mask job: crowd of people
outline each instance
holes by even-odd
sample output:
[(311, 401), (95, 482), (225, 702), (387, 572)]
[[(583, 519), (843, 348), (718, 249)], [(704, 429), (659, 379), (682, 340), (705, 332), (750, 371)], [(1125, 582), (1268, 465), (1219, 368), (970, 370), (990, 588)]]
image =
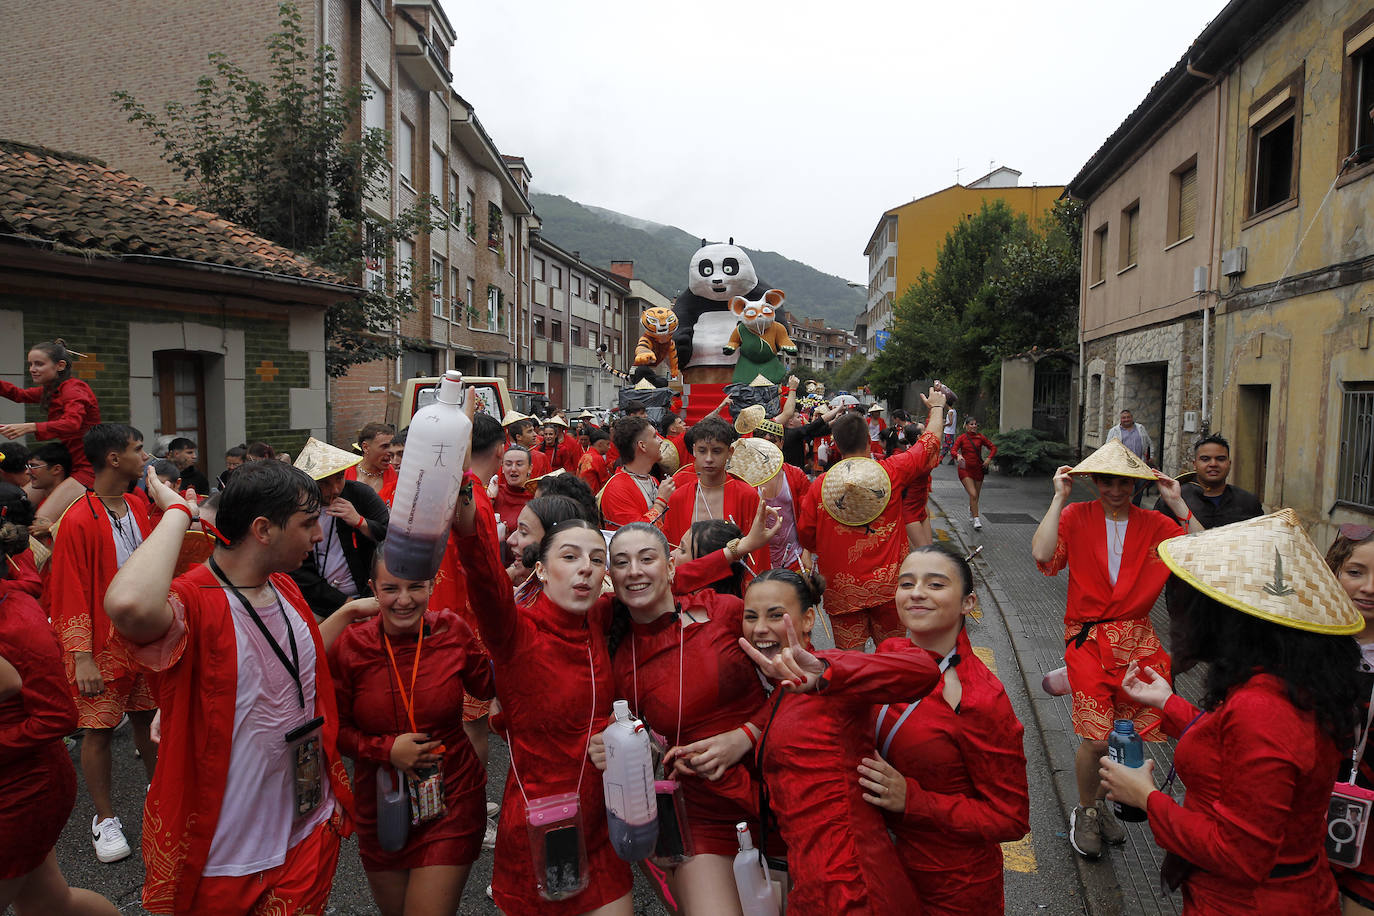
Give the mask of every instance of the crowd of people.
[[(971, 417), (957, 428), (944, 386), (929, 388), (922, 420), (843, 399), (803, 405), (794, 378), (779, 412), (722, 405), (690, 427), (672, 411), (627, 410), (605, 429), (587, 417), (492, 417), (473, 408), (459, 499), (437, 576), (413, 581), (388, 570), (385, 543), (405, 445), (404, 430), (370, 422), (342, 446), (311, 439), (291, 462), (262, 442), (230, 449), (213, 483), (201, 470), (195, 441), (173, 438), (154, 462), (138, 429), (101, 419), (94, 394), (70, 373), (75, 355), (57, 340), (29, 352), (32, 387), (0, 394), (47, 410), (48, 422), (0, 427), (6, 437), (36, 436), (40, 446), (0, 446), (0, 550), (0, 796), (0, 904), (20, 912), (115, 913), (104, 897), (67, 887), (52, 851), (77, 802), (77, 779), (62, 738), (81, 729), (80, 765), (95, 857), (109, 863), (133, 854), (111, 800), (110, 734), (127, 716), (150, 784), (142, 814), (143, 904), (151, 913), (323, 913), (344, 838), (353, 833), (376, 907), (387, 916), (456, 913), (478, 856), (495, 849), (490, 895), (503, 913), (630, 914), (633, 867), (647, 875), (670, 913), (743, 913), (734, 871), (742, 824), (789, 914), (987, 914), (1004, 910), (1001, 845), (1029, 832), (1029, 795), (1022, 728), (996, 675), (973, 650), (964, 624), (979, 604), (969, 559), (933, 541), (926, 507), (932, 471), (946, 458), (957, 465), (977, 531), (981, 481), (997, 450)], [(1346, 525), (1324, 560), (1289, 511), (1264, 516), (1256, 499), (1226, 484), (1230, 446), (1217, 435), (1196, 444), (1194, 480), (1182, 484), (1142, 461), (1129, 426), (1075, 467), (1062, 467), (1029, 553), (1047, 576), (1069, 570), (1064, 663), (1078, 750), (1069, 842), (1088, 859), (1126, 838), (1112, 805), (1142, 808), (1188, 913), (1374, 912), (1374, 864), (1328, 865), (1328, 803), (1374, 797), (1374, 749), (1366, 753), (1374, 653), (1374, 532)], [(682, 815), (661, 828), (657, 854), (633, 864), (612, 843), (601, 777), (609, 751), (601, 736), (619, 699), (652, 735), (663, 806)], [(1155, 786), (1150, 767), (1130, 768), (1105, 756), (1110, 734), (1127, 722), (1147, 742), (1177, 736), (1177, 774), (1189, 787), (1183, 804)], [(487, 802), (490, 736), (510, 748), (504, 798)], [(1195, 706), (1171, 690), (1173, 671), (1205, 663), (1206, 691)], [(1168, 650), (1148, 617), (1163, 592), (1172, 616)], [(1159, 488), (1157, 511), (1137, 505), (1141, 481)], [(1074, 480), (1091, 480), (1098, 498), (1073, 503)], [(816, 626), (831, 630), (835, 650), (814, 647)]]

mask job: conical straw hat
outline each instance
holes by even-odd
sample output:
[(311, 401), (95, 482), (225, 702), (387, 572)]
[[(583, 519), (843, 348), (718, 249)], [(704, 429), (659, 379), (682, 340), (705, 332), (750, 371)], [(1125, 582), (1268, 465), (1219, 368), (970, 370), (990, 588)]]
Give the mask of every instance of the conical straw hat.
[(1153, 472), (1146, 463), (1132, 452), (1119, 439), (1110, 439), (1070, 471), (1071, 474), (1103, 474), (1151, 480), (1155, 479)]
[(655, 390), (657, 386), (656, 386), (645, 377), (633, 386), (634, 390)]
[(1365, 627), (1363, 618), (1304, 531), (1293, 509), (1282, 509), (1272, 514), (1161, 542), (1157, 552), (1172, 572), (1196, 589), (1227, 606), (1278, 625), (1322, 634), (1343, 635), (1356, 634)]
[(843, 459), (826, 472), (821, 492), (822, 503), (828, 514), (838, 522), (848, 526), (864, 526), (882, 514), (892, 496), (892, 484), (887, 474), (875, 459), (863, 457)]
[(756, 374), (755, 378), (750, 382), (748, 387), (770, 387), (775, 384), (760, 373), (761, 374)]
[(553, 414), (542, 422), (541, 426), (557, 426), (566, 429), (570, 426), (563, 417), (557, 414)]
[(735, 430), (743, 436), (753, 432), (761, 421), (766, 418), (766, 410), (763, 405), (755, 404), (743, 409), (736, 418), (734, 424)]
[(361, 456), (343, 450), (311, 437), (307, 442), (293, 465), (318, 481), (344, 470), (360, 462)]
[(505, 416), (502, 421), (502, 426), (506, 427), (517, 421), (522, 420), (531, 419), (529, 416), (515, 410), (511, 410), (506, 412)]
[(759, 438), (738, 439), (732, 446), (726, 470), (756, 488), (776, 476), (781, 469), (784, 461), (782, 453), (778, 447), (770, 441)]
[(671, 474), (676, 473), (681, 464), (680, 456), (676, 446), (673, 442), (667, 439), (659, 439), (659, 445), (660, 457), (657, 463)]

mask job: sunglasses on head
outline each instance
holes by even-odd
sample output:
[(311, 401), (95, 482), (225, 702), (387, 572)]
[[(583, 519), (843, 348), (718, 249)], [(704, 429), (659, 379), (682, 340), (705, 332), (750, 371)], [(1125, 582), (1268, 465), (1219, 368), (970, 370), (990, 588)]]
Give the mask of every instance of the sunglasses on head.
[(1366, 525), (1348, 523), (1339, 526), (1339, 531), (1340, 535), (1351, 541), (1362, 541), (1374, 535), (1374, 527)]

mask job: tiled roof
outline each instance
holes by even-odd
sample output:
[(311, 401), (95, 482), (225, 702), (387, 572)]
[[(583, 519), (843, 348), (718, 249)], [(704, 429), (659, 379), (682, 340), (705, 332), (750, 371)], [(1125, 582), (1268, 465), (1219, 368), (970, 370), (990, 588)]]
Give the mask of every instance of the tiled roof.
[(93, 158), (0, 139), (0, 233), (50, 244), (59, 250), (117, 257), (154, 256), (265, 272), (346, 286), (349, 281), (319, 266), (307, 258), (203, 209), (158, 193), (140, 181)]

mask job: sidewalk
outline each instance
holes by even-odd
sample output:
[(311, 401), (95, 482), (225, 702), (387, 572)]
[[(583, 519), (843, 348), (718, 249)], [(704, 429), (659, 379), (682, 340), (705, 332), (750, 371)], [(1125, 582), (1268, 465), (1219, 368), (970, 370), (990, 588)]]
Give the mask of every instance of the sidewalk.
[[(1068, 813), (1077, 800), (1073, 756), (1079, 741), (1072, 733), (1069, 698), (1047, 696), (1040, 687), (1040, 675), (1063, 665), (1062, 624), (1067, 593), (1067, 570), (1051, 578), (1039, 573), (1030, 554), (1030, 540), (1053, 494), (1047, 477), (1017, 478), (994, 474), (986, 478), (979, 503), (984, 529), (977, 533), (971, 528), (966, 495), (953, 468), (946, 462), (932, 474), (932, 519), (937, 538), (951, 540), (967, 553), (981, 543), (983, 551), (973, 562), (976, 577), (982, 578), (1002, 614), (1031, 699), (1034, 721), (1025, 722), (1028, 737), (1037, 733), (1051, 762), (1063, 825), (1060, 839), (1063, 855), (1076, 860), (1085, 898), (1093, 914), (1163, 914), (1178, 916), (1182, 897), (1161, 894), (1158, 873), (1164, 853), (1155, 845), (1147, 825), (1127, 825), (1128, 839), (1124, 846), (1106, 848), (1101, 859), (1092, 863), (1075, 854), (1067, 839)], [(1161, 783), (1172, 761), (1173, 741), (1146, 745), (1146, 753), (1154, 758), (1157, 781)], [(1194, 669), (1180, 679), (1175, 689), (1193, 700), (1201, 694), (1199, 669)], [(1151, 617), (1167, 648), (1167, 618), (1161, 597)], [(1075, 483), (1073, 501), (1096, 498), (1090, 481)], [(1173, 794), (1182, 797), (1177, 782)]]

